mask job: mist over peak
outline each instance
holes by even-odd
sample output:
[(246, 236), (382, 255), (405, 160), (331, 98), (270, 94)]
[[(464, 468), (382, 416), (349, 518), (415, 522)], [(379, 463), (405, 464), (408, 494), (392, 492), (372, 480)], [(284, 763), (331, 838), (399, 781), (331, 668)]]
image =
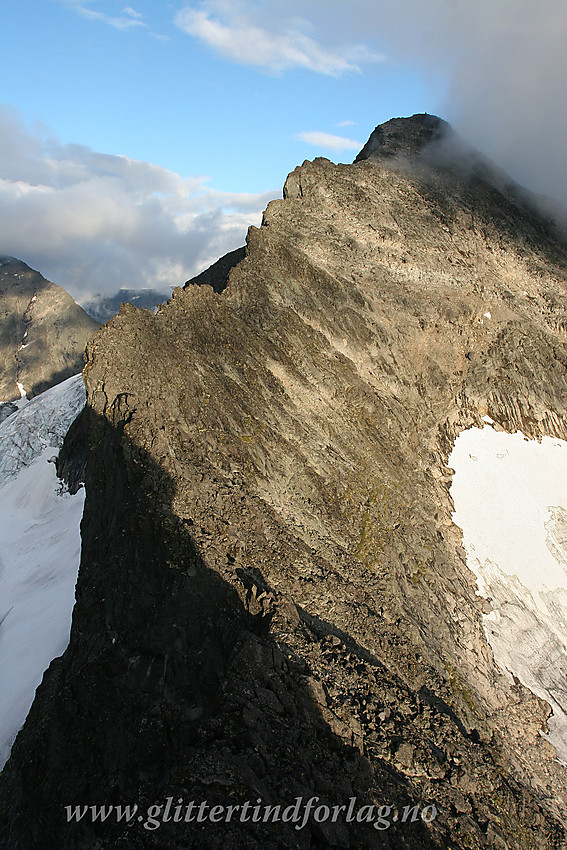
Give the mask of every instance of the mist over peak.
[(479, 180), (493, 187), (511, 202), (529, 212), (545, 219), (544, 225), (550, 228), (563, 242), (567, 237), (567, 209), (557, 199), (535, 192), (518, 182), (502, 167), (478, 149), (452, 127), (450, 123), (434, 115), (424, 113), (394, 118), (377, 126), (353, 163), (358, 163), (368, 160), (379, 162), (383, 166), (419, 175), (425, 181), (438, 180), (442, 174), (445, 189), (452, 180), (469, 182), (473, 180)]

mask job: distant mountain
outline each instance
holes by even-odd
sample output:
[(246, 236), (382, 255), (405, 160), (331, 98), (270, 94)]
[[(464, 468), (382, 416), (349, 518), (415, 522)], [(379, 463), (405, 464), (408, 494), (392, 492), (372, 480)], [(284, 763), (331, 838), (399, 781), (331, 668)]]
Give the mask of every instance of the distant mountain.
[(133, 290), (129, 289), (121, 289), (115, 295), (111, 296), (98, 295), (85, 304), (84, 308), (87, 314), (98, 322), (104, 324), (119, 312), (122, 303), (130, 303), (140, 308), (155, 311), (158, 305), (166, 303), (171, 298), (171, 293), (165, 293), (152, 289)]
[(82, 370), (84, 349), (89, 338), (99, 326), (73, 299), (68, 293), (16, 258), (4, 256), (0, 258), (0, 402), (11, 402), (26, 395), (30, 398), (38, 394)]

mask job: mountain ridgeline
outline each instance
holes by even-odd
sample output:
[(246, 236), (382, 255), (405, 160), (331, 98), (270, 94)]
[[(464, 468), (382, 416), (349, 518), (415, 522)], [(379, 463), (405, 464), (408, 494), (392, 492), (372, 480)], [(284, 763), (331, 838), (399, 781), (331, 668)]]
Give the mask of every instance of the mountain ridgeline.
[[(415, 116), (378, 126), (353, 165), (336, 165), (319, 157), (289, 174), (282, 199), (268, 204), (261, 227), (249, 229), (246, 248), (179, 289), (157, 314), (128, 305), (89, 340), (84, 375), (89, 400), (80, 425), (89, 448), (81, 561), (69, 648), (48, 669), (0, 779), (0, 832), (5, 850), (240, 848), (499, 848), (503, 850), (566, 847), (567, 775), (543, 736), (550, 707), (496, 666), (482, 626), (484, 605), (466, 563), (460, 531), (453, 523), (448, 458), (457, 433), (489, 416), (504, 430), (567, 438), (567, 247), (521, 191), (460, 144), (446, 124), (433, 116)], [(377, 828), (367, 822), (310, 818), (301, 830), (290, 822), (165, 820), (153, 831), (140, 819), (68, 822), (65, 806), (178, 803), (289, 805), (301, 798), (329, 806), (362, 805), (436, 807), (436, 817)]]

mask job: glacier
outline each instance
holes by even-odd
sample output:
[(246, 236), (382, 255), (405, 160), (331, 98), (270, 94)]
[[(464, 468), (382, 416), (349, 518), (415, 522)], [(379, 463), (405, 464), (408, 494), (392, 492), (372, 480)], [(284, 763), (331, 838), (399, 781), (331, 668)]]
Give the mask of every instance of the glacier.
[(453, 520), (462, 530), (468, 565), (475, 575), (479, 594), (490, 602), (492, 610), (484, 616), (485, 631), (497, 664), (510, 677), (514, 676), (551, 706), (553, 713), (549, 720), (549, 741), (555, 748), (559, 760), (567, 765), (567, 442), (557, 438), (543, 437), (540, 442), (528, 439), (522, 432), (510, 433), (493, 428), (487, 416), (484, 428), (469, 428), (458, 435), (447, 464), (454, 470), (451, 490), (454, 506)]
[(86, 392), (81, 374), (77, 374), (21, 405), (17, 411), (11, 414), (0, 423), (0, 489), (23, 468), (27, 466), (50, 446), (57, 453), (70, 426), (86, 404)]
[(44, 672), (54, 658), (62, 654), (68, 643), (81, 548), (80, 527), (84, 503), (84, 488), (70, 496), (57, 477), (54, 461), (68, 428), (85, 405), (85, 392), (81, 375), (77, 375), (32, 399), (0, 424), (0, 769), (8, 759), (13, 742), (26, 717)]

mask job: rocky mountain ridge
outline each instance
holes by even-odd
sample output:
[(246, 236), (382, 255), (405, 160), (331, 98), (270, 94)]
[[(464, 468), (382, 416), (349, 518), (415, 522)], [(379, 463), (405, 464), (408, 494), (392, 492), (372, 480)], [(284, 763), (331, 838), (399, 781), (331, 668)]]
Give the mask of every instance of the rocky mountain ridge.
[[(497, 669), (481, 623), (484, 609), (451, 515), (449, 454), (457, 433), (489, 416), (503, 430), (567, 437), (566, 249), (537, 211), (512, 199), (484, 176), (441, 166), (421, 156), (442, 124), (426, 115), (401, 124), (403, 160), (370, 150), (352, 166), (317, 158), (288, 175), (282, 200), (269, 203), (260, 229), (250, 228), (244, 257), (176, 292), (157, 314), (127, 306), (90, 340), (84, 374), (89, 402), (81, 424), (89, 446), (81, 562), (70, 646), (49, 668), (0, 780), (0, 824), (7, 848), (317, 848), (558, 848), (566, 846), (567, 786), (565, 772), (542, 735), (549, 706)], [(168, 797), (223, 805), (251, 800), (276, 805), (314, 797), (331, 808), (356, 798), (360, 805), (436, 805), (437, 817), (377, 830), (369, 824), (309, 820), (303, 829), (260, 822), (164, 822), (152, 833), (141, 824), (66, 823), (64, 806), (94, 803), (164, 803)], [(391, 126), (382, 125), (375, 138), (390, 137)]]
[(13, 257), (0, 257), (0, 402), (11, 402), (26, 395), (30, 398), (81, 371), (84, 364), (83, 354), (88, 338), (99, 327), (99, 323), (90, 318), (65, 290), (48, 281), (38, 272)]

